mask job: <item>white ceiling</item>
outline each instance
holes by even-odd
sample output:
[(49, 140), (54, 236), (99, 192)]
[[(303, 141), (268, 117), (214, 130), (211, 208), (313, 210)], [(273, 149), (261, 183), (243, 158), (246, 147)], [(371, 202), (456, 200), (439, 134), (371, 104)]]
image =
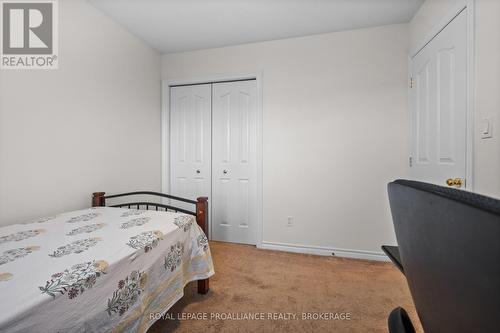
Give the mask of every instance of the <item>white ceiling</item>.
[(160, 52), (170, 53), (294, 37), (345, 30), (408, 22), (425, 0), (88, 0), (93, 4)]

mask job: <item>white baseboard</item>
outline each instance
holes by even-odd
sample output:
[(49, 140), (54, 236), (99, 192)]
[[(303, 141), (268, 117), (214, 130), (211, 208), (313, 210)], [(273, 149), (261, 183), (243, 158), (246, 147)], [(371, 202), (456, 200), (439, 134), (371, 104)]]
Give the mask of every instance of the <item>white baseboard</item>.
[(267, 242), (262, 242), (258, 248), (281, 251), (299, 253), (319, 255), (328, 256), (335, 256), (339, 257), (360, 259), (380, 261), (390, 261), (388, 257), (382, 252), (367, 251), (359, 250), (332, 248), (300, 245), (283, 243)]

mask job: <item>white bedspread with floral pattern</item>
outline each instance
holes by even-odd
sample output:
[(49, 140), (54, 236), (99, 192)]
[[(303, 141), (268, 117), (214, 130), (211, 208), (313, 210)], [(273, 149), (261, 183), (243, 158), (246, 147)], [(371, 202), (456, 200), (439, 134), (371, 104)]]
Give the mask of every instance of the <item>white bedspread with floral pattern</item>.
[(116, 208), (100, 207), (66, 213), (25, 224), (12, 225), (0, 228), (0, 332), (144, 332), (154, 323), (154, 314), (166, 312), (183, 294), (183, 288), (190, 281), (208, 278), (213, 275), (214, 271), (207, 238), (192, 216), (188, 215), (155, 211), (142, 211)]

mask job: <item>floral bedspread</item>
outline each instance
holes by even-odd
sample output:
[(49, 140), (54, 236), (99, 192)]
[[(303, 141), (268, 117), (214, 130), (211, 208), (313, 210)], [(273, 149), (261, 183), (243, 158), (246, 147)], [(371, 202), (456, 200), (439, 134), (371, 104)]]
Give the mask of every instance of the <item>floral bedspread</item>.
[(208, 240), (193, 216), (175, 213), (102, 207), (65, 213), (26, 224), (12, 225), (0, 228), (0, 332), (145, 332), (154, 322), (154, 314), (165, 313), (183, 294), (183, 288), (190, 281), (207, 278), (214, 274)]

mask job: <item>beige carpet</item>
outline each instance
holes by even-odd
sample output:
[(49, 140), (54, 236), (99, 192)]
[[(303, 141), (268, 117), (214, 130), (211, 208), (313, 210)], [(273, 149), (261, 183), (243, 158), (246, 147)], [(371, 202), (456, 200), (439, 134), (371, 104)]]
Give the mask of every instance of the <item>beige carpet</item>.
[[(210, 292), (206, 295), (197, 295), (195, 282), (186, 286), (185, 295), (169, 312), (170, 318), (158, 320), (147, 333), (187, 332), (387, 332), (387, 316), (394, 307), (401, 306), (408, 310), (414, 323), (418, 322), (406, 282), (402, 274), (389, 263), (298, 254), (255, 249), (256, 247), (226, 243), (210, 242), (216, 273), (210, 282)], [(302, 315), (318, 316), (319, 313), (329, 313), (330, 319), (309, 320), (302, 319)], [(350, 313), (350, 320), (339, 320), (334, 318), (346, 313)], [(209, 319), (181, 319), (195, 315)], [(282, 317), (274, 320), (267, 317), (273, 315)], [(233, 319), (222, 320), (224, 316), (233, 316)], [(251, 314), (257, 318), (253, 319), (244, 318)]]

